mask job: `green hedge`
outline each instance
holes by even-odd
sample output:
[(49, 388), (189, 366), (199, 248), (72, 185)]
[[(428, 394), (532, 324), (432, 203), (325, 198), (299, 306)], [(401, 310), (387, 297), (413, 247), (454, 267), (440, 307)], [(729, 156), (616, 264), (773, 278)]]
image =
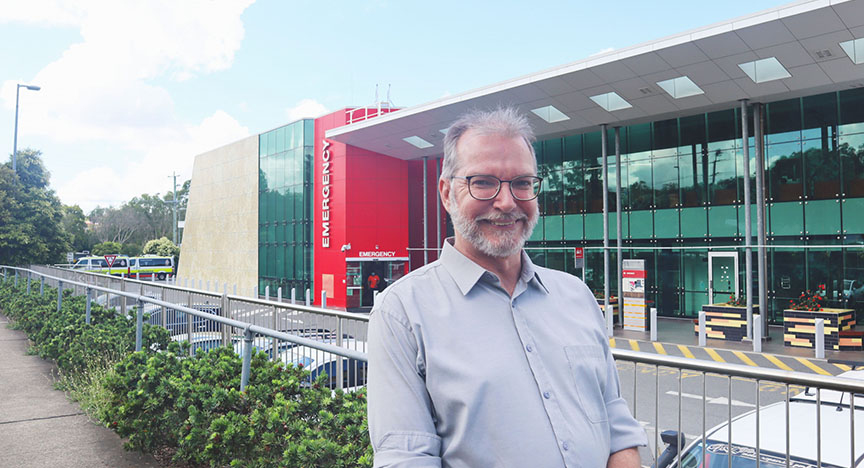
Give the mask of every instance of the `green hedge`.
[(56, 289), (47, 288), (44, 299), (36, 293), (27, 296), (20, 280), (16, 291), (10, 280), (0, 285), (0, 306), (19, 328), (27, 332), (40, 356), (56, 360), (61, 368), (73, 372), (84, 369), (89, 361), (121, 352), (123, 357), (102, 380), (109, 399), (94, 416), (128, 440), (126, 448), (152, 453), (169, 454), (175, 461), (196, 466), (287, 467), (367, 467), (372, 465), (372, 452), (367, 429), (365, 389), (352, 394), (329, 390), (324, 374), (312, 385), (307, 384), (309, 373), (303, 369), (270, 362), (264, 353), (253, 354), (249, 384), (244, 392), (239, 391), (242, 360), (228, 347), (188, 357), (188, 344), (171, 343), (166, 330), (145, 324), (144, 335), (145, 352), (134, 352), (135, 316), (123, 317), (93, 304), (91, 326), (84, 325), (84, 298), (64, 297), (62, 311), (56, 312)]

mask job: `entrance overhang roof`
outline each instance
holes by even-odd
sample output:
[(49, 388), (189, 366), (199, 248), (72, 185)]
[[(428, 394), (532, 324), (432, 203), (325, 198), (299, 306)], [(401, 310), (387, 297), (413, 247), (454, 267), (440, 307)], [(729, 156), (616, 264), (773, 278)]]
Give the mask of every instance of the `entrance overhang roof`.
[[(856, 64), (844, 50), (855, 39), (864, 38), (864, 0), (809, 0), (794, 3), (582, 60), (326, 131), (326, 138), (401, 159), (441, 156), (443, 152), (443, 131), (460, 115), (470, 109), (509, 105), (517, 107), (528, 115), (539, 140), (598, 130), (600, 125), (623, 126), (730, 108), (743, 99), (764, 103), (807, 95), (864, 86), (864, 64)], [(750, 77), (759, 65), (739, 65), (774, 57), (791, 75), (758, 83)], [(676, 98), (667, 91), (669, 81), (683, 76), (688, 78), (704, 93)], [(619, 110), (607, 111), (591, 98), (611, 92), (615, 93), (632, 106)], [(566, 115), (567, 119), (551, 123), (530, 111), (551, 106)], [(418, 136), (432, 145), (422, 149), (406, 141)]]

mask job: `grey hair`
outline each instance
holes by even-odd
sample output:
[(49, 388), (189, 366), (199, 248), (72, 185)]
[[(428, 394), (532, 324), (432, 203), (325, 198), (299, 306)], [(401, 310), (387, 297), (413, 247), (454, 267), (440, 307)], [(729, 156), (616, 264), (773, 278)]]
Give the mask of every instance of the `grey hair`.
[(441, 180), (448, 180), (455, 176), (460, 164), (457, 152), (457, 147), (459, 140), (467, 131), (472, 130), (482, 135), (499, 135), (507, 137), (521, 137), (529, 148), (535, 168), (537, 167), (535, 152), (532, 144), (535, 140), (535, 136), (527, 118), (513, 107), (500, 107), (491, 111), (472, 110), (459, 117), (448, 129), (444, 139), (444, 157), (442, 165)]

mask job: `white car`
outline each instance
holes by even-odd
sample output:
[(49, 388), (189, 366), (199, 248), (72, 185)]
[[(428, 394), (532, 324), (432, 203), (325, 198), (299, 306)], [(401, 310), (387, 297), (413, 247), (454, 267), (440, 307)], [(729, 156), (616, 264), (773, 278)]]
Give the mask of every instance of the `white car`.
[[(686, 447), (681, 455), (681, 468), (722, 467), (747, 468), (756, 467), (756, 410), (732, 419), (731, 465), (729, 460), (728, 427), (726, 422), (706, 432), (706, 443), (703, 448), (701, 437)], [(850, 394), (828, 390), (821, 390), (821, 405), (817, 408), (821, 419), (821, 468), (851, 467)], [(817, 419), (816, 390), (811, 390), (792, 396), (789, 403), (790, 466), (794, 468), (817, 468)], [(760, 437), (759, 466), (763, 468), (786, 468), (786, 402), (782, 401), (760, 408)], [(675, 440), (678, 435), (676, 431), (665, 431), (662, 440), (669, 444), (654, 466), (658, 468), (679, 468)], [(864, 466), (864, 430), (860, 429), (854, 433), (855, 467)], [(855, 394), (855, 421), (864, 427), (864, 395)], [(844, 372), (840, 377), (864, 380), (864, 370)], [(702, 465), (704, 451), (706, 464)]]
[[(280, 360), (287, 364), (301, 365), (312, 373), (310, 377), (313, 382), (320, 374), (324, 373), (328, 374), (330, 388), (337, 388), (336, 375), (336, 368), (337, 355), (305, 346), (296, 346), (280, 354)], [(368, 363), (348, 358), (342, 359), (343, 380), (341, 388), (346, 388), (362, 386), (366, 384)], [(351, 338), (344, 338), (342, 344), (343, 348), (361, 352), (367, 352), (366, 342)], [(323, 341), (335, 345), (335, 341)]]

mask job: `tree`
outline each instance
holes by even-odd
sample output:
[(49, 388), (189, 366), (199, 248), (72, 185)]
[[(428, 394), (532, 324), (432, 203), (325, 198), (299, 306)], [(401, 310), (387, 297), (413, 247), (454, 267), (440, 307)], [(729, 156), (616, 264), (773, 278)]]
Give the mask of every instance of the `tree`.
[(70, 250), (70, 237), (65, 231), (62, 224), (63, 210), (59, 199), (49, 187), (50, 174), (45, 168), (41, 160), (41, 152), (30, 149), (18, 151), (17, 174), (11, 170), (11, 161), (0, 166), (0, 263), (9, 264), (54, 263), (65, 261), (64, 254)]
[(91, 250), (91, 254), (95, 256), (102, 256), (112, 254), (120, 254), (122, 249), (122, 245), (116, 242), (109, 241), (94, 245)]
[(148, 241), (144, 246), (141, 254), (156, 254), (154, 255), (177, 257), (180, 253), (180, 248), (175, 245), (171, 240), (166, 237), (161, 237), (161, 238)]
[(93, 243), (92, 236), (87, 230), (86, 219), (82, 209), (78, 205), (64, 206), (62, 207), (63, 211), (62, 226), (66, 233), (70, 234), (70, 243), (73, 251), (80, 251), (87, 250)]

